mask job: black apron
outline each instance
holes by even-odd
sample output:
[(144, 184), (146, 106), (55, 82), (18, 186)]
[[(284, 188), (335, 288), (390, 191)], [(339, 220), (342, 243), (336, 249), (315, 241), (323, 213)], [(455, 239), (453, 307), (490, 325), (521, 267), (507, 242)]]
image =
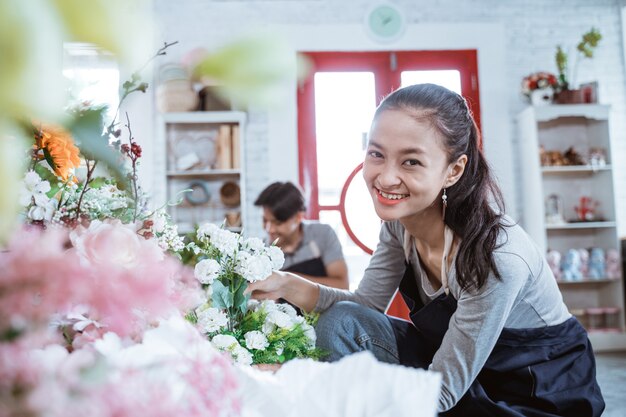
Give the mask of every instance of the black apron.
[(327, 272), (325, 266), (321, 257), (316, 258), (301, 262), (291, 265), (283, 270), (288, 272), (299, 273), (317, 277), (327, 276)]
[[(560, 416), (584, 417), (589, 416), (600, 416), (605, 406), (595, 375), (595, 361), (592, 349), (585, 330), (573, 316), (563, 324), (533, 329), (504, 329), (481, 371), (467, 392), (453, 408), (440, 416), (531, 416), (535, 417)], [(392, 320), (399, 348), (400, 362), (408, 366), (427, 368), (440, 346), (452, 315), (456, 310), (457, 302), (453, 296), (445, 293), (425, 306), (421, 300), (412, 268), (408, 265), (399, 289), (410, 310), (410, 316), (413, 326), (403, 320)]]

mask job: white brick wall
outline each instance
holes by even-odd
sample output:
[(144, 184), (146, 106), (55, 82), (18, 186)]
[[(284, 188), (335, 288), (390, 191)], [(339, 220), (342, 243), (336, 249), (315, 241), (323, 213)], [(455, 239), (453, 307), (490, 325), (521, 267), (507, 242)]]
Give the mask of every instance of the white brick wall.
[[(488, 0), (456, 1), (452, 0), (397, 0), (393, 2), (404, 8), (409, 23), (417, 25), (427, 23), (502, 23), (506, 29), (506, 89), (508, 98), (513, 155), (517, 153), (518, 144), (515, 134), (514, 117), (525, 105), (519, 92), (521, 78), (531, 72), (541, 70), (556, 72), (554, 53), (557, 44), (573, 48), (583, 33), (593, 26), (600, 28), (603, 38), (594, 58), (580, 63), (578, 74), (579, 81), (599, 80), (600, 102), (612, 105), (612, 121), (611, 126), (620, 230), (620, 236), (626, 236), (626, 101), (622, 24), (620, 16), (623, 0), (538, 0), (516, 1)], [(273, 25), (360, 24), (366, 11), (375, 1), (357, 0), (302, 0), (264, 1), (154, 0), (154, 7), (159, 20), (158, 40), (177, 40), (181, 43), (169, 53), (171, 59), (177, 59), (185, 52), (197, 46), (211, 47), (228, 41), (239, 33)], [(260, 190), (269, 182), (287, 178), (270, 178), (268, 144), (273, 132), (269, 131), (267, 119), (262, 111), (249, 114), (246, 168), (248, 176), (247, 201), (249, 207)], [(260, 224), (254, 221), (257, 211), (249, 208), (249, 234), (260, 233)], [(148, 163), (151, 159), (146, 156), (143, 169), (151, 178), (157, 178), (157, 165)], [(148, 138), (155, 133), (155, 125), (140, 127)], [(521, 167), (516, 165), (514, 178), (518, 178)], [(146, 146), (148, 155), (149, 150), (156, 151), (154, 147)], [(517, 200), (525, 197), (517, 193)]]

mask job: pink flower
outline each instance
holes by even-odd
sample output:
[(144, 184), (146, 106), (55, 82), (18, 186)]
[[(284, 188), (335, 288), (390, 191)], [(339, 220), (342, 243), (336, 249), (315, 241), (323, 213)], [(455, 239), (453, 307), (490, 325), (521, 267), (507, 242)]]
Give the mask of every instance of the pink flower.
[(81, 227), (72, 232), (70, 236), (73, 244), (82, 262), (97, 266), (110, 265), (128, 269), (133, 268), (144, 261), (154, 262), (163, 258), (163, 254), (159, 247), (151, 240), (147, 240), (138, 236), (133, 225), (124, 225), (118, 220), (105, 221), (93, 220), (87, 229)]

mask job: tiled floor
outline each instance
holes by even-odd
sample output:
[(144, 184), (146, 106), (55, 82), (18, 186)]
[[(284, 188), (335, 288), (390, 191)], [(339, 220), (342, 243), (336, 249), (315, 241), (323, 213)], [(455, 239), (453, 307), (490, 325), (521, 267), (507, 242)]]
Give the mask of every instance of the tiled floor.
[(603, 394), (606, 404), (606, 408), (603, 417), (622, 417), (626, 416), (626, 352), (617, 352), (613, 353), (596, 353), (597, 373), (597, 379)]

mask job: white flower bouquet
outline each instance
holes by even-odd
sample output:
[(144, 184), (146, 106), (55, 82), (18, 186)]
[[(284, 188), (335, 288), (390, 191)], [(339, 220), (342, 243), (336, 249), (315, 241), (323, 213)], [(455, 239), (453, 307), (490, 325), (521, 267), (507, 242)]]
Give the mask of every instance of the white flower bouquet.
[(207, 223), (199, 227), (194, 242), (187, 244), (187, 251), (194, 253), (195, 266), (194, 275), (206, 290), (208, 300), (186, 316), (219, 350), (228, 352), (237, 364), (277, 364), (295, 358), (319, 358), (322, 354), (315, 346), (316, 337), (313, 326), (315, 319), (313, 315), (300, 316), (290, 304), (282, 304), (267, 300), (262, 302), (251, 300), (244, 293), (248, 283), (266, 279), (274, 269), (279, 269), (285, 260), (281, 250), (275, 246), (267, 246), (258, 238), (244, 238), (240, 235), (221, 228), (214, 224)]

